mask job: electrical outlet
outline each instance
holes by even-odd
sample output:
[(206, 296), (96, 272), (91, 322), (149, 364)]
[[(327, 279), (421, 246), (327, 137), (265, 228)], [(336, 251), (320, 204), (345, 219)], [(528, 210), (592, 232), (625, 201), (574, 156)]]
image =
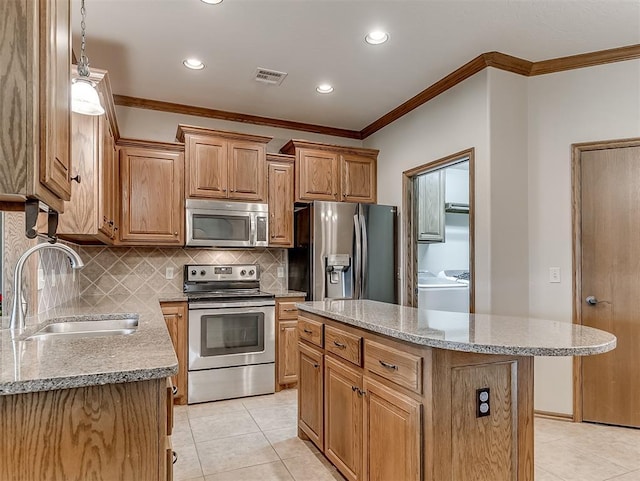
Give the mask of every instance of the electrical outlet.
[(549, 270), (549, 282), (552, 283), (560, 283), (561, 281), (561, 272), (559, 267), (550, 267)]
[(284, 268), (282, 267), (278, 267), (277, 270), (277, 277), (279, 278), (283, 278), (285, 276), (284, 272)]
[(477, 418), (489, 416), (490, 414), (490, 388), (486, 388), (476, 389), (476, 416)]
[(165, 279), (169, 280), (173, 279), (174, 275), (174, 267), (166, 267), (165, 272)]

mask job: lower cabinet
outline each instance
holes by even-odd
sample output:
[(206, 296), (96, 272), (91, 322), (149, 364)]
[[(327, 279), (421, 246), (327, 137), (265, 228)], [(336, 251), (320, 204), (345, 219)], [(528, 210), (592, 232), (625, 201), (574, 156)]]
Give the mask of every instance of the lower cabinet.
[[(308, 436), (348, 481), (420, 481), (422, 477), (422, 406), (420, 392), (410, 393), (394, 381), (399, 372), (403, 379), (412, 375), (405, 376), (407, 362), (394, 358), (395, 364), (380, 360), (380, 349), (371, 351), (371, 357), (376, 360), (376, 364), (389, 366), (389, 373), (381, 376), (345, 359), (353, 358), (367, 366), (367, 348), (362, 356), (346, 356), (343, 351), (331, 352), (338, 338), (341, 345), (346, 345), (349, 338), (358, 339), (352, 350), (359, 353), (362, 339), (355, 330), (344, 330), (335, 325), (329, 326), (319, 322), (321, 318), (312, 315), (313, 319), (300, 318), (301, 326), (312, 321), (325, 335), (316, 336), (324, 350), (301, 337), (299, 344), (299, 434)], [(378, 338), (376, 346), (388, 348), (385, 359), (398, 349), (381, 343)], [(408, 357), (422, 365), (422, 359), (408, 353), (401, 353)], [(364, 339), (365, 348), (371, 344), (369, 340)]]
[(294, 387), (298, 380), (298, 350), (297, 346), (298, 340), (297, 317), (298, 311), (295, 304), (299, 302), (304, 302), (304, 298), (300, 297), (284, 297), (276, 299), (276, 353), (276, 391), (287, 388)]
[(299, 342), (299, 372), (298, 395), (298, 420), (299, 428), (319, 449), (323, 450), (324, 437), (323, 414), (323, 389), (324, 357), (323, 352)]
[(172, 381), (175, 391), (174, 400), (174, 404), (182, 405), (187, 404), (187, 398), (188, 346), (187, 341), (188, 331), (187, 329), (188, 311), (186, 302), (165, 302), (160, 305), (178, 360), (178, 373), (172, 377)]
[(349, 481), (356, 481), (361, 479), (363, 449), (362, 422), (363, 407), (362, 374), (342, 363), (326, 355), (325, 359), (324, 404), (325, 417), (324, 422), (325, 447), (324, 452), (327, 457)]

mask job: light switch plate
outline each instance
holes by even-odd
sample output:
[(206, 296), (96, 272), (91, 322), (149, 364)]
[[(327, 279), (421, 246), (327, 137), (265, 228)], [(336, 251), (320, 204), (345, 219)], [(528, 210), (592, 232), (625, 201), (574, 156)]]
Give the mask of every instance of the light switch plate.
[(169, 280), (173, 279), (174, 275), (174, 267), (166, 267), (165, 272), (165, 279)]
[(560, 267), (550, 267), (549, 270), (549, 282), (552, 283), (560, 283), (561, 281), (561, 274)]

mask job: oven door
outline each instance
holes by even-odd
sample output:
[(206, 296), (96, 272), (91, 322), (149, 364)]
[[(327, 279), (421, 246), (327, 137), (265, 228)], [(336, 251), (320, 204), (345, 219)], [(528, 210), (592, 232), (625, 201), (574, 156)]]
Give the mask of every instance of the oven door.
[(272, 304), (259, 306), (208, 308), (197, 308), (189, 311), (189, 370), (195, 370), (256, 364), (271, 363), (275, 362), (275, 309)]

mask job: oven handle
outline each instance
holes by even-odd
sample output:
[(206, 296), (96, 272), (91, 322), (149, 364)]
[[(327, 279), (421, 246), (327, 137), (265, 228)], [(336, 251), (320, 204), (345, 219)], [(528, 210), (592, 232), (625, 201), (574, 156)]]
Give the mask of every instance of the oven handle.
[(251, 301), (241, 301), (239, 302), (209, 302), (189, 303), (187, 308), (191, 311), (198, 311), (212, 309), (216, 309), (225, 310), (233, 308), (252, 308), (271, 307), (275, 307), (275, 301), (263, 301), (259, 302)]

